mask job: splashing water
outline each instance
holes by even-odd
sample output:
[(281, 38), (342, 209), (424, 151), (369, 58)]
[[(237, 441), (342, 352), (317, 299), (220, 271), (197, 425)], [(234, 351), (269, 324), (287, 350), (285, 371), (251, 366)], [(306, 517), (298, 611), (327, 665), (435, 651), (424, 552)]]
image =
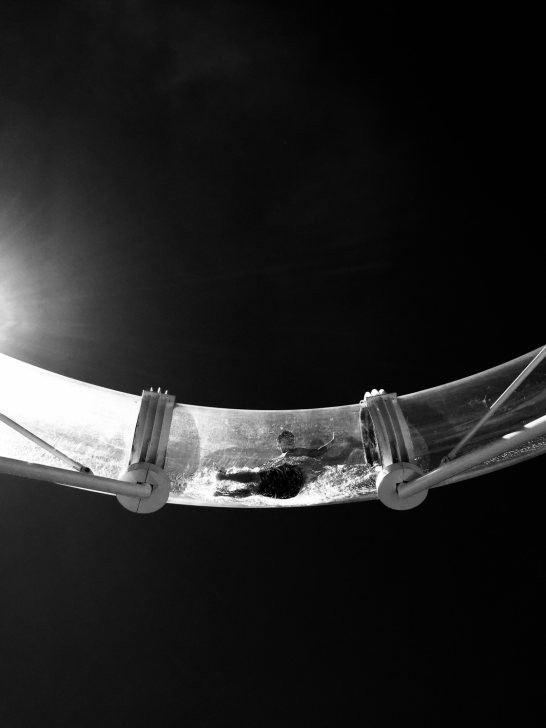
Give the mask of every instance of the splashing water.
[(219, 484), (216, 475), (217, 471), (211, 468), (202, 469), (189, 478), (185, 479), (171, 475), (172, 485), (170, 501), (192, 505), (242, 507), (284, 507), (317, 505), (343, 501), (373, 499), (377, 497), (376, 485), (377, 467), (361, 464), (327, 466), (319, 476), (306, 484), (295, 498), (287, 499), (278, 499), (255, 495), (240, 499), (225, 495), (215, 495)]

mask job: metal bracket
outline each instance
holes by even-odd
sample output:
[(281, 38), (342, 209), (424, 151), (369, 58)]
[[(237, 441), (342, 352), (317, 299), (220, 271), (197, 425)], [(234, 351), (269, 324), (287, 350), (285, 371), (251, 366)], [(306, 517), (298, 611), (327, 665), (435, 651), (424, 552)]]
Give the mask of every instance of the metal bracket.
[(159, 388), (156, 392), (152, 390), (142, 392), (141, 404), (134, 435), (129, 465), (139, 463), (150, 463), (163, 468), (165, 463), (166, 453), (175, 401), (175, 396), (164, 393)]
[(175, 401), (175, 397), (167, 392), (162, 393), (160, 388), (156, 392), (152, 389), (142, 392), (141, 403), (135, 430), (128, 469), (119, 479), (130, 482), (147, 483), (153, 487), (150, 498), (143, 499), (126, 496), (118, 496), (119, 502), (130, 511), (141, 513), (155, 512), (167, 502), (170, 491), (170, 481), (164, 467)]
[(367, 394), (361, 402), (361, 430), (365, 456), (368, 463), (374, 465), (380, 465), (384, 468), (395, 463), (411, 463), (414, 458), (414, 452), (408, 425), (399, 406), (396, 393), (377, 393), (373, 390), (371, 395)]

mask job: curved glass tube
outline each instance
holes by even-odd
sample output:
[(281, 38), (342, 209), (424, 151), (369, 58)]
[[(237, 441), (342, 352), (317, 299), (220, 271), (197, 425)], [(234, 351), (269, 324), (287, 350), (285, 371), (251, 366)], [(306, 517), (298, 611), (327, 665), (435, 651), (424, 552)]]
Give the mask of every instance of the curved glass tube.
[[(140, 404), (140, 396), (121, 393), (65, 377), (0, 354), (0, 412), (78, 462), (90, 467), (94, 474), (115, 479), (126, 470)], [(4, 424), (0, 422), (0, 456), (56, 467), (63, 466), (57, 458)]]
[[(228, 506), (275, 506), (308, 505), (376, 497), (375, 469), (367, 464), (364, 457), (360, 428), (360, 404), (332, 408), (270, 411), (223, 409), (178, 404), (174, 411), (165, 467), (170, 476), (172, 485), (171, 498), (173, 502)], [(233, 497), (214, 495), (218, 487), (217, 473), (223, 469), (228, 473), (256, 471), (282, 454), (276, 439), (283, 430), (294, 434), (294, 445), (299, 448), (317, 449), (333, 439), (325, 454), (318, 458), (308, 458), (311, 471), (303, 489), (295, 498), (284, 500), (253, 495), (237, 501)]]
[[(171, 480), (170, 503), (232, 507), (285, 507), (333, 503), (377, 498), (375, 480), (380, 465), (366, 463), (361, 436), (361, 403), (333, 408), (270, 411), (226, 409), (175, 404), (166, 457), (165, 468)], [(141, 400), (140, 396), (118, 392), (64, 377), (0, 354), (0, 411), (71, 458), (91, 468), (95, 475), (116, 479), (127, 470)], [(461, 380), (413, 394), (398, 397), (399, 408), (407, 422), (415, 461), (425, 472), (438, 466), (441, 460), (533, 358), (537, 350), (505, 364)], [(218, 477), (259, 473), (282, 453), (277, 439), (283, 430), (292, 433), (294, 446), (305, 462), (306, 480), (296, 498), (278, 499), (259, 495), (237, 498), (220, 490)], [(542, 363), (467, 445), (463, 452), (510, 434), (522, 425), (546, 414), (546, 371)], [(47, 465), (60, 466), (57, 458), (0, 422), (0, 456)], [(546, 452), (546, 438), (542, 437), (450, 480), (461, 480)]]
[[(175, 404), (164, 466), (172, 482), (169, 502), (199, 505), (245, 507), (310, 505), (376, 497), (375, 469), (365, 464), (360, 431), (360, 405), (319, 409), (287, 411), (259, 411), (226, 409)], [(0, 354), (0, 412), (78, 462), (90, 468), (95, 475), (116, 479), (127, 470), (141, 400), (139, 396), (114, 391), (55, 374)], [(317, 448), (335, 438), (297, 497), (287, 500), (253, 496), (242, 499), (217, 495), (219, 470), (251, 472), (280, 455), (277, 438), (284, 429), (293, 433), (296, 447)], [(59, 461), (52, 455), (0, 422), (0, 456), (30, 462), (59, 467)]]
[[(503, 364), (472, 376), (419, 392), (398, 397), (398, 403), (409, 427), (414, 453), (414, 462), (426, 472), (438, 467), (442, 460), (463, 437), (482, 417), (495, 401), (539, 352), (540, 348)], [(546, 367), (543, 361), (521, 384), (460, 451), (461, 455), (500, 438), (506, 438), (508, 445), (510, 433), (521, 430), (524, 425), (546, 415)], [(502, 455), (478, 465), (446, 482), (455, 482), (480, 475), (546, 452), (546, 437), (540, 436), (521, 447), (508, 451)]]

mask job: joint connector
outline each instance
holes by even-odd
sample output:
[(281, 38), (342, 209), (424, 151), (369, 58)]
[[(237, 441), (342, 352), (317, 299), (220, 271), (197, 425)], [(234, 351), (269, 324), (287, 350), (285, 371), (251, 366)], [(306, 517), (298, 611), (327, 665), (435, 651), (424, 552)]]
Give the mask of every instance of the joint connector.
[(393, 463), (384, 468), (379, 474), (376, 482), (379, 498), (383, 504), (394, 510), (408, 510), (414, 508), (422, 503), (428, 494), (428, 490), (424, 490), (414, 495), (402, 497), (399, 493), (399, 486), (406, 484), (420, 477), (424, 473), (417, 466), (409, 463)]
[(398, 403), (396, 393), (386, 393), (382, 390), (372, 390), (371, 394), (367, 392), (361, 403), (361, 430), (365, 456), (368, 464), (386, 467), (394, 463), (408, 463), (414, 459), (414, 451), (408, 425)]
[(145, 514), (154, 512), (160, 509), (167, 503), (170, 492), (170, 480), (166, 472), (161, 468), (149, 463), (134, 463), (120, 478), (122, 481), (141, 484), (149, 484), (153, 490), (148, 497), (136, 497), (124, 495), (118, 495), (117, 498), (121, 505), (128, 510), (141, 514)]

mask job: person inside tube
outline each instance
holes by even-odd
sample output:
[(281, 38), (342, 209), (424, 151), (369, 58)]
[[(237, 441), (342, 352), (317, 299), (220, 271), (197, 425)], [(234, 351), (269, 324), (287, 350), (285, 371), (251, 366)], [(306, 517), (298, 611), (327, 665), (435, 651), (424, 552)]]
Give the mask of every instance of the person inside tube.
[(278, 446), (282, 454), (265, 464), (258, 470), (239, 470), (227, 473), (223, 468), (217, 471), (217, 479), (221, 481), (229, 481), (246, 484), (243, 488), (231, 489), (227, 483), (216, 490), (215, 495), (237, 498), (244, 498), (253, 495), (257, 495), (279, 499), (287, 499), (297, 497), (307, 480), (317, 478), (326, 466), (321, 460), (334, 441), (334, 434), (330, 441), (318, 448), (295, 447), (295, 439), (292, 432), (285, 430), (277, 438)]

